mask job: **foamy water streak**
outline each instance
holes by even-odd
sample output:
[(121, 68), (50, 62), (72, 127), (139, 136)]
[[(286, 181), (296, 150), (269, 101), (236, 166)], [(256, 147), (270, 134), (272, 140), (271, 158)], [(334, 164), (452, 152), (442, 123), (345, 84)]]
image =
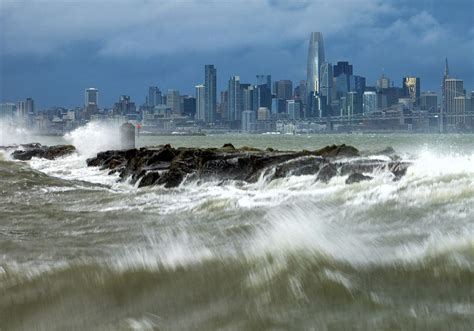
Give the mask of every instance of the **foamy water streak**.
[[(399, 329), (409, 329), (414, 325), (410, 316), (438, 316), (426, 329), (433, 329), (443, 321), (460, 321), (452, 329), (461, 329), (474, 319), (470, 297), (474, 267), (474, 154), (439, 153), (424, 152), (404, 159), (412, 162), (405, 176), (395, 182), (393, 174), (383, 171), (371, 172), (372, 180), (349, 185), (344, 184), (346, 177), (336, 176), (328, 183), (316, 182), (316, 175), (287, 177), (274, 180), (263, 176), (255, 183), (232, 181), (187, 181), (177, 188), (149, 187), (141, 188), (125, 183), (116, 184), (117, 178), (97, 169), (85, 167), (86, 151), (53, 161), (34, 159), (29, 163), (33, 168), (65, 181), (28, 173), (25, 163), (18, 183), (24, 183), (23, 198), (4, 204), (5, 210), (15, 210), (14, 226), (0, 231), (0, 236), (9, 240), (2, 248), (6, 252), (0, 259), (0, 308), (7, 312), (3, 319), (15, 327), (17, 322), (43, 327), (64, 326), (64, 320), (87, 329), (105, 325), (120, 329), (135, 328), (191, 329), (198, 323), (201, 329), (223, 328), (222, 321), (232, 321), (233, 329), (270, 329), (278, 326), (295, 329), (324, 328), (335, 321), (348, 321), (340, 329), (352, 328), (354, 321), (370, 321), (368, 325), (360, 324), (355, 329), (380, 329), (396, 320), (402, 321)], [(70, 180), (83, 180), (103, 185), (86, 184), (70, 185)], [(65, 316), (76, 316), (73, 323)], [(12, 203), (20, 204), (14, 209), (9, 209)], [(287, 319), (303, 323), (288, 324)], [(25, 315), (24, 306), (32, 307)], [(50, 298), (61, 298), (58, 304)], [(27, 175), (29, 182), (21, 181)]]

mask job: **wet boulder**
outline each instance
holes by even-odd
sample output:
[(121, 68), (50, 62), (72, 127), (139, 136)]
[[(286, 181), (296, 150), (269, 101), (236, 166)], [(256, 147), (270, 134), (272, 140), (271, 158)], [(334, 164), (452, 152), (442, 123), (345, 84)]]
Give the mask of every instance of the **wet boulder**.
[(21, 160), (23, 161), (30, 160), (34, 157), (47, 159), (52, 160), (61, 157), (69, 155), (76, 151), (75, 146), (69, 145), (44, 146), (36, 143), (32, 144), (22, 145), (20, 149), (15, 150), (11, 155), (13, 159)]
[(373, 179), (373, 177), (367, 176), (360, 173), (353, 173), (346, 179), (345, 183), (347, 184), (351, 184), (360, 182), (365, 181), (369, 181), (369, 180)]
[(267, 176), (270, 180), (289, 176), (314, 175), (320, 182), (328, 182), (334, 177), (355, 174), (349, 181), (366, 180), (358, 175), (369, 173), (377, 169), (393, 172), (395, 176), (402, 176), (406, 170), (407, 165), (392, 161), (376, 160), (360, 157), (358, 150), (351, 146), (341, 145), (328, 146), (318, 151), (280, 151), (272, 149), (262, 150), (250, 147), (235, 148), (232, 144), (226, 144), (220, 148), (174, 148), (169, 145), (147, 148), (101, 152), (94, 158), (87, 160), (88, 166), (97, 166), (118, 174), (122, 180), (130, 179), (132, 184), (138, 182), (139, 187), (154, 185), (162, 185), (168, 188), (179, 186), (185, 178), (221, 180), (235, 180), (249, 182), (256, 182), (262, 175)]
[(328, 182), (334, 177), (337, 175), (337, 168), (335, 164), (331, 163), (327, 163), (322, 166), (322, 167), (317, 175), (317, 180), (323, 182), (327, 183)]
[(341, 145), (335, 145), (327, 146), (315, 152), (316, 155), (321, 156), (326, 158), (345, 157), (355, 157), (360, 155), (359, 151), (354, 147), (343, 144)]

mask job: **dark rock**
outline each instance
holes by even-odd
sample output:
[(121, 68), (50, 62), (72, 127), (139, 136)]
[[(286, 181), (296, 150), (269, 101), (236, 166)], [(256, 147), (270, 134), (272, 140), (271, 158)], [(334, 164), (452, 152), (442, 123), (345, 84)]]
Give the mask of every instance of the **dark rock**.
[(358, 173), (354, 173), (350, 175), (349, 176), (344, 183), (349, 184), (357, 183), (363, 181), (367, 181), (373, 179), (373, 177), (363, 175), (363, 174)]
[(354, 147), (343, 144), (341, 145), (335, 145), (327, 146), (315, 152), (315, 154), (324, 157), (328, 158), (341, 157), (351, 157), (360, 156), (359, 151)]
[(402, 162), (393, 162), (388, 165), (388, 170), (392, 172), (395, 176), (395, 180), (398, 180), (406, 174), (409, 164), (410, 163)]
[(141, 179), (138, 185), (138, 187), (150, 186), (158, 182), (160, 175), (158, 171), (147, 171), (143, 177), (141, 177)]
[[(223, 181), (234, 180), (245, 182), (256, 182), (262, 174), (267, 175), (273, 174), (272, 179), (295, 175), (316, 175), (317, 180), (327, 182), (337, 174), (367, 173), (379, 169), (403, 175), (403, 169), (407, 167), (398, 163), (392, 165), (385, 161), (360, 158), (351, 161), (350, 156), (358, 156), (358, 152), (354, 147), (343, 145), (338, 146), (334, 145), (315, 152), (306, 151), (294, 152), (286, 152), (269, 149), (265, 151), (249, 147), (245, 147), (237, 149), (231, 144), (226, 144), (221, 148), (180, 148), (176, 149), (168, 145), (151, 148), (132, 149), (124, 151), (109, 151), (98, 153), (96, 157), (86, 161), (89, 166), (96, 166), (118, 173), (122, 181), (130, 177), (132, 183), (139, 181), (138, 187), (153, 185), (163, 185), (168, 188), (179, 186), (185, 178), (191, 178), (196, 180), (212, 178)], [(342, 163), (335, 163), (333, 159), (337, 157), (343, 157), (350, 158)]]
[(310, 157), (302, 157), (300, 158), (294, 159), (284, 163), (278, 165), (275, 169), (274, 173), (273, 178), (281, 178), (286, 177), (290, 175), (296, 176), (316, 174), (320, 170), (322, 158)]
[(352, 160), (349, 162), (342, 163), (340, 169), (340, 174), (343, 176), (354, 173), (367, 173), (372, 172), (377, 169), (381, 169), (386, 166), (387, 162), (382, 160), (362, 159), (364, 160)]
[(335, 164), (331, 163), (327, 163), (321, 168), (317, 176), (317, 180), (327, 183), (328, 182), (334, 177), (337, 175), (337, 169)]
[(51, 160), (74, 153), (76, 150), (74, 146), (70, 145), (45, 146), (36, 143), (34, 144), (30, 144), (22, 145), (22, 150), (16, 150), (10, 155), (15, 159), (24, 161), (29, 160), (34, 157), (43, 158)]

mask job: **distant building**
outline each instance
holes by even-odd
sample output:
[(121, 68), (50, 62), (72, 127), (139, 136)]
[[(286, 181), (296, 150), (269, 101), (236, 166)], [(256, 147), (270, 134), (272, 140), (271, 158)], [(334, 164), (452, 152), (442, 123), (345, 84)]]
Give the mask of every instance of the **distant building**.
[(98, 89), (94, 88), (87, 88), (85, 91), (85, 102), (84, 111), (83, 115), (86, 120), (88, 120), (94, 115), (98, 114), (98, 105), (99, 93)]
[(261, 75), (256, 75), (257, 81), (257, 86), (261, 85), (265, 85), (270, 91), (271, 93), (271, 75), (259, 74)]
[(364, 115), (371, 114), (375, 113), (376, 110), (377, 96), (376, 92), (370, 91), (365, 91), (363, 94), (363, 111)]
[(384, 74), (382, 74), (382, 75), (377, 81), (377, 89), (388, 89), (390, 86), (390, 79), (384, 76)]
[(274, 114), (286, 113), (286, 101), (288, 100), (284, 100), (279, 98), (273, 98), (272, 101), (272, 106), (271, 113)]
[(205, 88), (204, 84), (199, 84), (201, 85), (196, 85), (196, 105), (195, 120), (200, 121), (205, 121)]
[(25, 102), (26, 104), (26, 111), (29, 116), (35, 115), (36, 113), (34, 100), (31, 98), (27, 98)]
[(255, 87), (249, 84), (242, 84), (241, 82), (240, 86), (240, 90), (242, 95), (242, 110), (254, 110), (253, 105), (254, 104), (253, 100), (254, 92)]
[(350, 117), (354, 117), (353, 116), (361, 113), (359, 98), (359, 94), (356, 92), (351, 92), (353, 91), (346, 93), (346, 116)]
[(220, 92), (220, 102), (218, 103), (216, 117), (216, 121), (227, 121), (228, 119), (228, 110), (229, 98), (229, 94), (227, 90)]
[(241, 122), (242, 126), (242, 131), (247, 133), (256, 131), (256, 112), (251, 110), (246, 110), (242, 112), (242, 118)]
[(321, 70), (321, 66), (325, 60), (323, 36), (319, 31), (311, 33), (308, 53), (306, 89), (306, 93), (307, 101), (305, 107), (305, 117), (318, 117), (320, 118), (326, 115), (326, 108), (327, 103), (324, 97), (321, 96), (321, 81), (322, 77)]
[(268, 108), (264, 107), (260, 107), (257, 112), (257, 120), (260, 121), (269, 121), (271, 118), (270, 114), (270, 110)]
[(404, 97), (408, 97), (408, 98), (412, 99), (414, 106), (419, 106), (420, 102), (420, 78), (416, 77), (404, 77), (403, 80), (403, 85)]
[(327, 62), (323, 62), (320, 69), (321, 73), (321, 81), (320, 94), (322, 98), (324, 98), (323, 102), (324, 102), (326, 110), (325, 113), (328, 113), (331, 104), (332, 98), (333, 75), (333, 68), (332, 64)]
[(167, 106), (172, 109), (172, 114), (176, 116), (180, 116), (181, 114), (180, 100), (180, 96), (179, 91), (171, 89), (169, 89), (166, 94), (166, 106)]
[(121, 95), (123, 96), (120, 96), (119, 101), (114, 104), (113, 112), (115, 114), (113, 115), (128, 116), (132, 117), (137, 115), (135, 103), (131, 101), (131, 100), (130, 96), (125, 95)]
[(458, 126), (464, 126), (466, 123), (466, 113), (468, 110), (469, 112), (471, 99), (470, 99), (463, 95), (464, 96), (458, 96), (454, 97), (453, 103), (453, 107), (451, 115), (448, 119), (448, 123), (457, 125)]
[(157, 105), (159, 105), (163, 103), (162, 100), (162, 94), (159, 88), (155, 86), (150, 86), (149, 89), (147, 102), (148, 106), (153, 107)]
[(320, 90), (321, 73), (320, 72), (321, 65), (325, 60), (324, 46), (323, 37), (321, 32), (312, 32), (310, 36), (310, 40), (309, 44), (307, 66), (307, 78), (306, 82), (307, 86), (306, 93), (309, 98), (311, 91), (314, 95), (319, 94)]
[(217, 77), (216, 68), (212, 65), (205, 65), (205, 82), (204, 86), (205, 90), (204, 97), (204, 121), (208, 123), (214, 123), (215, 121), (217, 106), (217, 89), (216, 91)]
[(242, 105), (243, 101), (241, 88), (240, 81), (240, 76), (233, 76), (229, 79), (228, 86), (228, 113), (228, 121), (232, 122), (233, 121), (241, 121), (241, 113), (243, 108)]
[(348, 63), (350, 62), (343, 61), (339, 61), (333, 68), (333, 73), (334, 77), (338, 77), (339, 75), (344, 74), (349, 76), (353, 75), (353, 66)]
[(95, 88), (87, 88), (85, 91), (85, 107), (89, 106), (90, 105), (98, 106), (99, 92), (99, 90)]
[(286, 103), (287, 112), (288, 116), (288, 119), (293, 120), (295, 120), (300, 119), (301, 108), (299, 107), (301, 106), (300, 102), (293, 100), (287, 100)]
[(284, 100), (288, 100), (292, 99), (293, 95), (293, 84), (291, 80), (278, 80), (273, 83), (273, 95), (277, 98)]
[(298, 83), (300, 84), (295, 88), (294, 93), (294, 99), (296, 100), (300, 100), (303, 106), (303, 111), (304, 109), (304, 108), (307, 103), (306, 85), (306, 81), (304, 80), (302, 80)]
[(183, 104), (183, 114), (190, 117), (194, 119), (196, 111), (196, 98), (191, 96), (185, 96), (182, 98)]
[(456, 125), (465, 122), (461, 118), (461, 109), (466, 106), (461, 106), (462, 103), (465, 103), (465, 100), (454, 100), (459, 97), (464, 97), (464, 91), (463, 80), (452, 78), (448, 78), (444, 80), (444, 85), (445, 105), (444, 114), (447, 118), (447, 124), (452, 125)]
[(257, 75), (257, 84), (253, 91), (253, 109), (256, 110), (260, 107), (266, 107), (271, 110), (272, 104), (271, 79), (271, 75)]
[(434, 113), (438, 111), (438, 95), (434, 92), (428, 92), (430, 91), (421, 93), (420, 100), (420, 109), (426, 111), (430, 113)]

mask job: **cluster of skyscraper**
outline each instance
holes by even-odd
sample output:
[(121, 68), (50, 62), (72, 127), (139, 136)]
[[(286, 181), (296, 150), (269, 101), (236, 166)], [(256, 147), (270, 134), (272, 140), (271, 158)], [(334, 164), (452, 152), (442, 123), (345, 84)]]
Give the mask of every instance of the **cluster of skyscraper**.
[(257, 74), (255, 83), (245, 83), (236, 75), (229, 78), (226, 89), (220, 92), (220, 101), (217, 92), (217, 71), (214, 65), (204, 65), (204, 82), (195, 86), (195, 95), (182, 95), (176, 90), (171, 89), (164, 93), (156, 86), (149, 87), (145, 104), (137, 107), (128, 95), (122, 95), (111, 109), (99, 108), (99, 91), (95, 88), (86, 88), (84, 107), (73, 109), (56, 108), (38, 112), (31, 97), (17, 104), (7, 103), (0, 105), (0, 117), (13, 119), (22, 126), (35, 126), (41, 129), (48, 127), (58, 131), (71, 129), (87, 121), (94, 120), (135, 121), (140, 122), (151, 131), (193, 130), (197, 129), (239, 130), (250, 132), (282, 131), (281, 126), (289, 122), (292, 130), (297, 130), (296, 122), (308, 128), (307, 123), (318, 123), (318, 129), (334, 129), (334, 122), (339, 130), (347, 126), (374, 129), (403, 129), (414, 127), (426, 128), (435, 127), (442, 131), (446, 129), (474, 128), (474, 110), (473, 93), (468, 94), (464, 89), (463, 81), (449, 76), (447, 61), (442, 85), (442, 101), (439, 108), (437, 94), (433, 92), (421, 92), (420, 78), (409, 76), (403, 78), (402, 87), (398, 87), (387, 77), (382, 74), (374, 86), (367, 85), (365, 77), (354, 75), (353, 65), (346, 61), (340, 61), (333, 65), (326, 60), (323, 36), (320, 32), (312, 32), (310, 36), (307, 63), (307, 77), (294, 87), (292, 80), (280, 80), (272, 82), (271, 75)]

